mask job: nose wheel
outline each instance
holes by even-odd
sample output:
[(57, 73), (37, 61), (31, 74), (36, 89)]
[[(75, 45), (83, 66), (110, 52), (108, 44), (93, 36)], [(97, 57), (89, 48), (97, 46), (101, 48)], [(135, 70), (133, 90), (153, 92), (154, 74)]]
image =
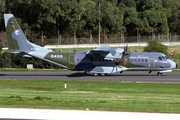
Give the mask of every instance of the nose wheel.
[(158, 76), (162, 76), (162, 73), (158, 72), (157, 75)]

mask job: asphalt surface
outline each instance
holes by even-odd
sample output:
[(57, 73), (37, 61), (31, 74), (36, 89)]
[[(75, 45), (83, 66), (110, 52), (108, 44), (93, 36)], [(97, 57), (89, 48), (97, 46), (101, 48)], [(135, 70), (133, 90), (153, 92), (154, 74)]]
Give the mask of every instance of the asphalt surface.
[(149, 74), (148, 72), (124, 72), (120, 74), (120, 73), (109, 74), (106, 76), (93, 76), (93, 75), (89, 73), (77, 72), (0, 72), (0, 79), (16, 79), (35, 80), (90, 80), (95, 81), (93, 80), (102, 81), (113, 81), (132, 82), (134, 81), (139, 82), (150, 82), (155, 83), (153, 82), (166, 83), (180, 83), (180, 72), (177, 72), (163, 73), (162, 76), (157, 76), (157, 72), (153, 72)]

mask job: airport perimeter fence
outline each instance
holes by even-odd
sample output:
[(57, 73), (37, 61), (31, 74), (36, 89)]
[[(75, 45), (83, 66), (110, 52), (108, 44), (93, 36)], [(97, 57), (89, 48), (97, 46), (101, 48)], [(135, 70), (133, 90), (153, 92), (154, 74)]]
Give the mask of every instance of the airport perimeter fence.
[[(100, 43), (103, 44), (120, 43), (137, 43), (148, 42), (148, 41), (153, 39), (154, 40), (158, 40), (160, 42), (177, 42), (179, 41), (180, 43), (180, 35), (168, 35), (170, 36), (164, 35), (158, 35), (154, 36), (138, 36), (116, 37), (111, 37), (105, 38), (101, 37), (100, 39)], [(59, 37), (61, 38), (44, 38), (43, 40), (41, 39), (37, 39), (36, 38), (35, 43), (39, 44), (37, 43), (44, 43), (46, 45), (60, 45), (77, 44), (98, 44), (99, 42), (99, 38), (75, 38), (77, 39), (71, 38), (65, 38)]]
[[(120, 43), (137, 43), (148, 42), (148, 41), (153, 39), (154, 40), (158, 40), (160, 42), (180, 42), (180, 35), (172, 34), (166, 35), (160, 34), (162, 35), (146, 36), (136, 36), (118, 37), (109, 37), (105, 38), (101, 37), (100, 39), (100, 43), (103, 44)], [(28, 38), (30, 42), (32, 42), (36, 44), (44, 46), (45, 45), (62, 45), (79, 44), (98, 44), (99, 42), (99, 38), (92, 38), (94, 37), (88, 38), (64, 38), (59, 35), (60, 36), (56, 36), (50, 37), (41, 36), (37, 37), (40, 39), (33, 38), (35, 39)], [(3, 47), (7, 47), (8, 46), (6, 33), (1, 32), (0, 35), (0, 43)]]

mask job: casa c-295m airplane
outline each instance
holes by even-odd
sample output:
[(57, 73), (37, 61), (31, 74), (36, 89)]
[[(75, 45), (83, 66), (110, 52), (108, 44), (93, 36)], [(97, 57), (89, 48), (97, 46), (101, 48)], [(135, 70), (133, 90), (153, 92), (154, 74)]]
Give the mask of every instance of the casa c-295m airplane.
[(127, 51), (127, 46), (123, 49), (119, 48), (112, 48), (107, 45), (103, 45), (94, 49), (86, 51), (80, 52), (57, 52), (50, 50), (29, 42), (22, 31), (13, 14), (4, 14), (5, 26), (7, 34), (8, 44), (9, 48), (7, 52), (12, 53), (18, 53), (24, 56), (25, 57), (35, 57), (46, 61), (57, 65), (67, 69), (74, 70), (81, 70), (87, 72), (89, 72), (96, 76), (101, 74), (101, 76), (106, 75), (110, 73), (120, 72), (121, 73), (124, 71), (149, 71), (150, 74), (151, 72), (152, 71), (158, 71), (157, 74), (159, 76), (163, 74), (161, 73), (168, 72), (172, 72), (172, 69), (177, 68), (177, 64), (164, 55), (164, 54), (156, 52), (132, 52)]

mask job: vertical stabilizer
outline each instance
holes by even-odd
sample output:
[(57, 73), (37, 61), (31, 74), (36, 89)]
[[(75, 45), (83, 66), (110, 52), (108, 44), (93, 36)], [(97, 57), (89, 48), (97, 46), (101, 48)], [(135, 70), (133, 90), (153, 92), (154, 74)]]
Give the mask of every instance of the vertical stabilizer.
[(35, 48), (42, 49), (44, 50), (46, 48), (43, 48), (34, 44), (29, 42), (26, 38), (20, 27), (13, 14), (4, 14), (5, 26), (7, 34), (8, 44), (9, 50), (6, 52), (15, 53), (26, 53), (32, 51), (36, 51), (37, 49)]

